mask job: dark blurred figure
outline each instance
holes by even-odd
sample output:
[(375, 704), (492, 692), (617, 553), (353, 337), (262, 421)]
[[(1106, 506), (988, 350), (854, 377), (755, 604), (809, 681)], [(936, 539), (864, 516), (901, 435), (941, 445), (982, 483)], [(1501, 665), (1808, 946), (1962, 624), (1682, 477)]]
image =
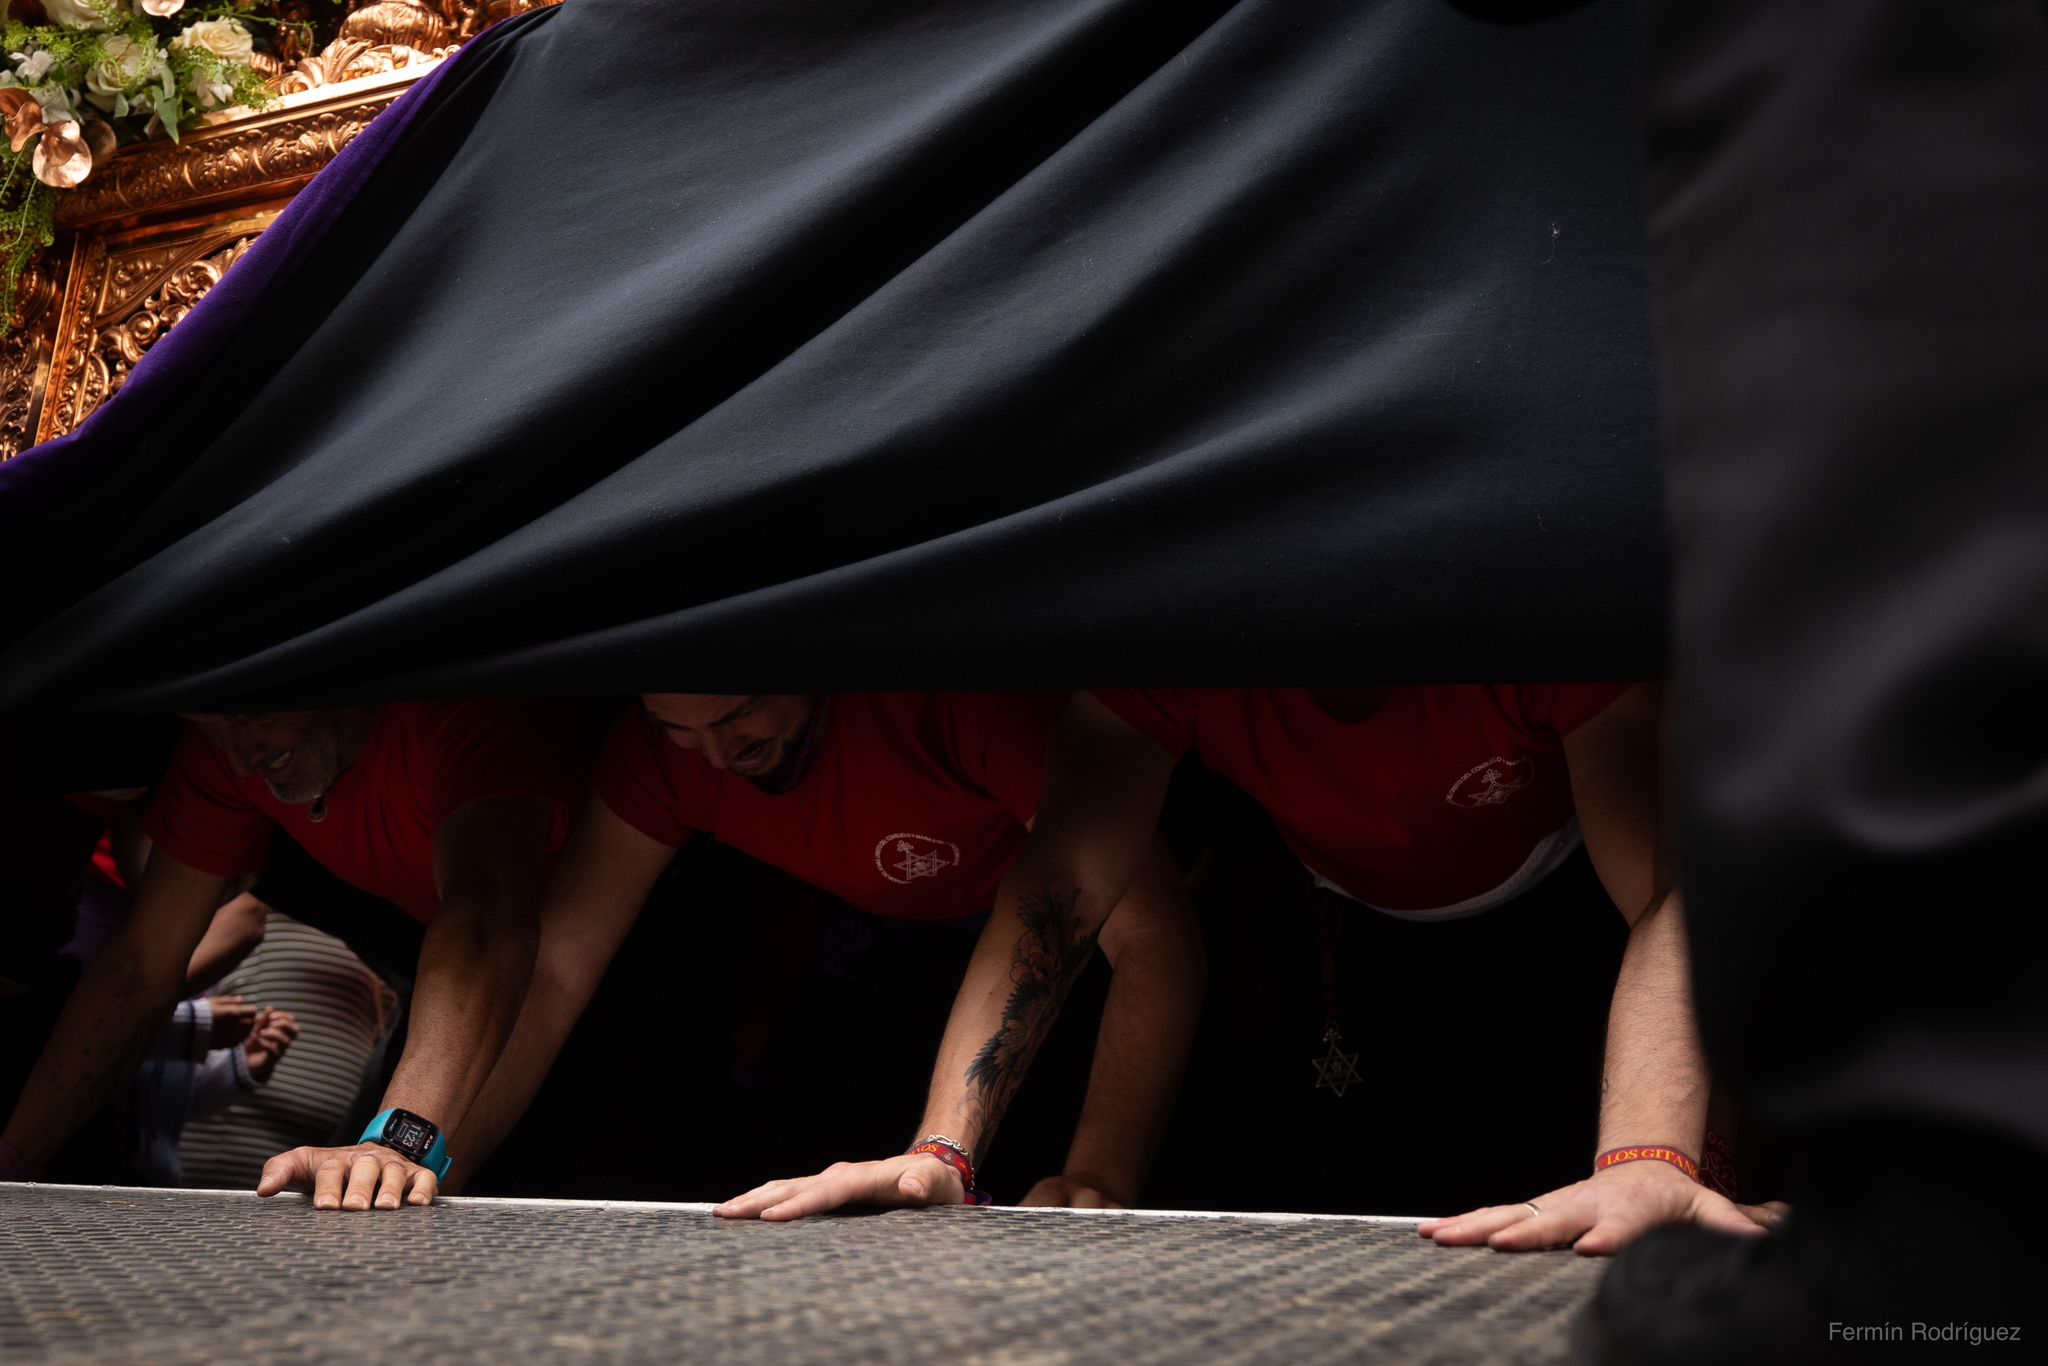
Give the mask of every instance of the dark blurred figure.
[[(80, 905), (104, 873), (115, 876), (113, 850), (103, 843), (111, 828), (131, 813), (132, 800), (161, 773), (177, 731), (176, 722), (156, 718), (84, 728), (54, 727), (0, 731), (0, 1106), (10, 1109), (77, 980), (80, 966), (72, 951), (81, 929)], [(89, 1124), (49, 1172), (50, 1180), (118, 1180), (127, 1156), (126, 1129), (118, 1116), (102, 1115)]]
[(1794, 1210), (1784, 1235), (1746, 1246), (1675, 1228), (1647, 1240), (1614, 1267), (1585, 1326), (1589, 1354), (1612, 1361), (1838, 1360), (1852, 1342), (1890, 1360), (2040, 1337), (2041, 1221), (2048, 1205), (2048, 919), (2041, 914), (2040, 864), (2048, 839), (2048, 171), (2048, 7), (2039, 0), (1755, 0), (1710, 4), (1653, 3), (1647, 48), (1649, 210), (1676, 537), (1679, 815), (1703, 1030), (1714, 1069), (1791, 1142)]
[(60, 952), (75, 933), (79, 900), (86, 882), (94, 848), (105, 828), (103, 821), (51, 794), (24, 790), (0, 774), (0, 921), (0, 1106), (10, 1108), (77, 979), (78, 964)]
[[(1190, 760), (1183, 763), (1167, 811), (1204, 836), (1203, 876), (1196, 899), (1213, 968), (1189, 1073), (1146, 1200), (1159, 1208), (1434, 1216), (1470, 1208), (1516, 1187), (1539, 1192), (1582, 1176), (1598, 1146), (1599, 1066), (1610, 1000), (1628, 931), (1582, 850), (1504, 913), (1430, 924), (1380, 914), (1332, 913), (1264, 809), (1237, 787)], [(1510, 1143), (1477, 1164), (1445, 1150), (1442, 1133), (1491, 1133), (1501, 1114), (1528, 1115)], [(1344, 1086), (1321, 1082), (1321, 1032), (1336, 1008), (1360, 1076)], [(1276, 1131), (1299, 1138), (1283, 1164), (1235, 1160)], [(1546, 1009), (1532, 1013), (1521, 1003), (1529, 981), (1544, 983)], [(1446, 983), (1457, 983), (1458, 1008), (1445, 1009)]]

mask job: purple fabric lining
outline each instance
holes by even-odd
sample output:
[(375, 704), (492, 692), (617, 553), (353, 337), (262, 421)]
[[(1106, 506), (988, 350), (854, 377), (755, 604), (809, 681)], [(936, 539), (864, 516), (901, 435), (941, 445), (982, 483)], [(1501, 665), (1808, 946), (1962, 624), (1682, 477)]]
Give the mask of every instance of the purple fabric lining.
[(235, 266), (170, 333), (143, 357), (122, 389), (73, 430), (0, 463), (0, 527), (21, 520), (80, 479), (104, 466), (138, 435), (167, 399), (200, 373), (236, 333), (258, 300), (286, 277), (316, 247), (368, 179), (396, 147), (444, 77), (460, 63), (523, 24), (553, 11), (545, 9), (514, 16), (485, 30), (400, 95), (303, 188)]

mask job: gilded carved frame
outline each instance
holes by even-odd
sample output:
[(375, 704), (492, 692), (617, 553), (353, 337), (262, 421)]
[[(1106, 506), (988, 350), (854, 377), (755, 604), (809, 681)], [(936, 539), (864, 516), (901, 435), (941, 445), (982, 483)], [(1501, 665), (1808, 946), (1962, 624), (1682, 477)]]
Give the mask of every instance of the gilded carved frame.
[(73, 429), (120, 387), (140, 357), (199, 300), (315, 174), (430, 66), (488, 21), (559, 0), (432, 0), (391, 3), (358, 4), (334, 45), (280, 77), (285, 94), (274, 107), (191, 131), (178, 143), (158, 141), (125, 148), (60, 204), (59, 237), (23, 281), (14, 329), (0, 341), (0, 461)]

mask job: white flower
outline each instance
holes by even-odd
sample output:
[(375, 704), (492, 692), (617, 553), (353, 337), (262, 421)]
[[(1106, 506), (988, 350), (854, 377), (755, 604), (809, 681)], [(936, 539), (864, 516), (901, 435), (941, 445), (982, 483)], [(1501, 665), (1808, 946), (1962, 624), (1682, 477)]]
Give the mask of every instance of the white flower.
[(47, 82), (31, 89), (30, 93), (35, 97), (43, 111), (44, 123), (51, 124), (66, 121), (80, 121), (80, 115), (75, 107), (78, 101), (78, 92), (54, 82)]
[(222, 59), (247, 64), (253, 55), (253, 41), (251, 32), (234, 19), (218, 19), (192, 23), (168, 44), (172, 50), (198, 49), (209, 52)]
[(139, 12), (153, 17), (164, 18), (173, 16), (182, 9), (185, 0), (136, 0), (136, 7)]
[(207, 81), (195, 76), (191, 89), (198, 107), (206, 111), (228, 104), (235, 93), (231, 83)]
[(125, 92), (140, 84), (160, 78), (164, 73), (163, 58), (153, 44), (139, 41), (125, 34), (113, 34), (101, 42), (103, 57), (88, 70), (85, 82), (87, 98), (103, 110), (114, 110)]
[(33, 85), (41, 81), (55, 63), (55, 55), (46, 50), (38, 50), (32, 53), (13, 53), (9, 55), (18, 63), (16, 74), (23, 85)]
[(43, 0), (43, 7), (50, 22), (59, 26), (76, 29), (107, 30), (113, 26), (117, 0)]

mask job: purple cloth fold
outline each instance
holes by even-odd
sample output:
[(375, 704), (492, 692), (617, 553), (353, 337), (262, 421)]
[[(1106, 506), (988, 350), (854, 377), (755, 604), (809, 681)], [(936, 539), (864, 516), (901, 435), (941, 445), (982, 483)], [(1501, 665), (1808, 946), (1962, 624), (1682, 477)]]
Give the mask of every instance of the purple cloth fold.
[(368, 180), (396, 148), (442, 82), (460, 65), (526, 23), (552, 11), (536, 10), (504, 20), (481, 33), (407, 89), (315, 176), (213, 289), (135, 367), (125, 385), (74, 430), (0, 462), (0, 528), (27, 517), (53, 497), (104, 465), (140, 434), (167, 400), (204, 371), (266, 292), (286, 279), (321, 241)]

